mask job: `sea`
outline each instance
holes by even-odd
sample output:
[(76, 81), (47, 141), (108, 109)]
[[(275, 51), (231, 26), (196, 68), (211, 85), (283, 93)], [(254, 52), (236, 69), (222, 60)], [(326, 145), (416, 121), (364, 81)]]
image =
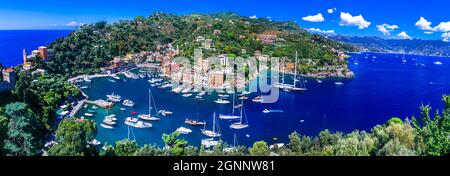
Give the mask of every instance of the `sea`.
[(41, 46), (45, 46), (49, 44), (58, 38), (67, 36), (73, 30), (0, 30), (0, 63), (8, 67), (15, 66), (22, 63), (23, 49), (26, 49), (27, 54), (31, 54), (31, 51), (35, 50)]
[[(295, 131), (303, 135), (317, 136), (320, 131), (328, 129), (332, 132), (350, 132), (354, 130), (369, 131), (376, 125), (385, 123), (389, 118), (398, 117), (403, 119), (420, 116), (419, 106), (424, 105), (430, 105), (436, 109), (442, 109), (441, 97), (445, 94), (450, 94), (450, 58), (445, 58), (392, 54), (363, 53), (350, 55), (349, 66), (356, 76), (352, 79), (339, 79), (333, 78), (323, 79), (320, 84), (316, 79), (306, 78), (306, 86), (308, 90), (304, 92), (280, 92), (278, 101), (274, 103), (256, 103), (250, 100), (263, 93), (255, 91), (249, 95), (249, 99), (244, 102), (244, 122), (248, 122), (249, 128), (238, 130), (228, 128), (233, 121), (223, 120), (218, 120), (219, 129), (222, 134), (221, 139), (230, 144), (234, 144), (234, 135), (238, 144), (250, 146), (256, 141), (263, 140), (269, 143), (288, 143), (288, 135)], [(127, 108), (123, 111), (120, 104), (115, 106), (111, 111), (97, 110), (94, 119), (99, 125), (107, 114), (117, 114), (118, 122), (114, 129), (106, 129), (98, 126), (97, 139), (110, 144), (125, 138), (136, 140), (140, 145), (149, 144), (164, 146), (161, 137), (163, 133), (167, 134), (173, 132), (180, 127), (187, 127), (194, 131), (190, 134), (181, 136), (192, 145), (200, 146), (202, 139), (208, 138), (200, 132), (204, 127), (196, 127), (188, 126), (183, 122), (188, 118), (207, 122), (206, 128), (212, 130), (213, 114), (229, 114), (232, 109), (232, 104), (222, 105), (214, 102), (218, 97), (217, 93), (206, 94), (204, 101), (198, 101), (194, 99), (195, 95), (187, 98), (173, 93), (168, 89), (159, 89), (151, 86), (146, 79), (133, 80), (122, 77), (121, 81), (114, 81), (110, 78), (101, 78), (93, 79), (91, 83), (82, 84), (89, 87), (83, 91), (89, 95), (91, 100), (105, 99), (107, 94), (119, 94), (124, 98), (133, 100), (137, 105), (133, 108)], [(151, 122), (154, 126), (149, 129), (138, 129), (126, 126), (123, 122), (126, 117), (136, 117), (132, 112), (140, 114), (148, 113), (148, 91), (149, 87), (155, 100), (156, 108), (172, 111), (173, 115), (162, 117), (160, 121)], [(89, 107), (79, 112), (81, 116), (93, 107)], [(292, 75), (285, 75), (286, 82), (292, 81)], [(253, 80), (253, 84), (260, 79), (266, 78), (263, 76)], [(263, 113), (264, 109), (272, 110), (271, 113)], [(343, 82), (340, 86), (334, 83)], [(227, 99), (231, 101), (231, 96)]]
[[(234, 143), (235, 135), (237, 144), (250, 146), (256, 141), (263, 140), (270, 143), (288, 143), (288, 135), (295, 131), (303, 135), (317, 136), (320, 131), (328, 129), (332, 132), (350, 132), (356, 130), (370, 131), (375, 125), (382, 124), (392, 117), (407, 118), (420, 117), (419, 106), (424, 105), (430, 105), (436, 110), (443, 109), (442, 95), (450, 94), (450, 58), (432, 57), (410, 55), (369, 53), (350, 54), (348, 66), (355, 74), (354, 79), (342, 79), (332, 78), (322, 79), (321, 83), (312, 78), (306, 78), (307, 91), (301, 93), (287, 92), (280, 92), (278, 101), (269, 104), (252, 102), (252, 98), (261, 95), (261, 92), (254, 92), (249, 95), (249, 100), (244, 102), (245, 121), (249, 124), (248, 128), (237, 130), (229, 128), (232, 121), (218, 120), (222, 140), (230, 144)], [(214, 102), (218, 97), (217, 93), (206, 94), (204, 101), (196, 101), (193, 96), (188, 98), (173, 93), (168, 89), (160, 89), (149, 86), (148, 78), (135, 80), (122, 77), (121, 81), (114, 81), (110, 78), (94, 78), (91, 83), (80, 83), (88, 88), (83, 90), (91, 100), (106, 99), (107, 94), (115, 93), (132, 100), (136, 103), (135, 107), (122, 110), (123, 106), (118, 104), (111, 110), (100, 109), (94, 110), (91, 105), (81, 110), (78, 115), (80, 117), (90, 109), (94, 111), (94, 117), (84, 117), (96, 120), (98, 129), (96, 138), (103, 143), (113, 144), (118, 140), (127, 138), (135, 140), (141, 145), (148, 144), (154, 144), (158, 146), (164, 146), (161, 135), (173, 132), (180, 127), (187, 127), (194, 131), (190, 134), (180, 136), (188, 141), (190, 145), (200, 146), (201, 140), (208, 138), (200, 132), (204, 127), (194, 127), (185, 125), (184, 121), (188, 118), (207, 122), (206, 129), (212, 129), (213, 115), (231, 113), (231, 104), (221, 105)], [(33, 48), (47, 44), (56, 38), (66, 35), (71, 31), (0, 31), (0, 50), (9, 52), (0, 52), (0, 62), (6, 65), (14, 65), (20, 63), (21, 53), (22, 48)], [(148, 113), (148, 89), (151, 89), (157, 109), (163, 109), (172, 111), (174, 115), (161, 116), (161, 120), (152, 122), (153, 127), (148, 129), (140, 129), (129, 127), (123, 123), (126, 117), (137, 117), (130, 112), (141, 114)], [(100, 125), (107, 114), (117, 114), (118, 122), (114, 129), (104, 129)], [(292, 75), (285, 75), (286, 82), (292, 81)], [(275, 110), (271, 113), (263, 113), (264, 109)], [(253, 80), (254, 82), (265, 78), (263, 76)], [(343, 82), (340, 86), (334, 83)]]

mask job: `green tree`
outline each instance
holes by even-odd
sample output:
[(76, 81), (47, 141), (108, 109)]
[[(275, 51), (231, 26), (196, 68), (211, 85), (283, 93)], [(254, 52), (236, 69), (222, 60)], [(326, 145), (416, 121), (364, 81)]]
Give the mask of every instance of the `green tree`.
[(37, 155), (41, 146), (41, 141), (42, 135), (40, 129), (40, 124), (36, 121), (36, 117), (34, 113), (28, 108), (26, 104), (22, 103), (11, 103), (5, 106), (5, 114), (9, 121), (7, 129), (7, 137), (4, 148), (7, 155), (22, 156), (30, 156)]
[(253, 156), (268, 156), (270, 151), (269, 150), (268, 144), (264, 141), (258, 141), (254, 143), (252, 148), (250, 150), (250, 155)]
[(96, 134), (96, 126), (94, 121), (90, 120), (74, 118), (67, 118), (62, 120), (59, 125), (56, 132), (56, 139), (58, 142), (58, 144), (51, 147), (48, 151), (49, 155), (56, 156), (82, 156), (97, 155), (95, 147), (91, 147), (88, 142), (93, 140)]
[(184, 153), (184, 149), (187, 145), (188, 143), (186, 140), (182, 139), (179, 138), (180, 134), (179, 132), (174, 132), (170, 134), (164, 134), (163, 133), (162, 138), (165, 144), (168, 149), (170, 155), (179, 156), (183, 155)]
[(135, 152), (139, 150), (139, 146), (138, 145), (135, 141), (127, 139), (123, 139), (125, 140), (118, 141), (116, 142), (115, 149), (115, 155), (118, 156), (132, 156), (136, 153)]

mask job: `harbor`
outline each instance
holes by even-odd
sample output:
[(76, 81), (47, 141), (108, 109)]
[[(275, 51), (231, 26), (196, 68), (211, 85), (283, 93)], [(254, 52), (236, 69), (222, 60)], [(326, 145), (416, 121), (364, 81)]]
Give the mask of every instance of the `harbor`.
[[(90, 101), (99, 100), (107, 100), (107, 95), (120, 95), (122, 101), (109, 108), (99, 108), (95, 109), (93, 105), (83, 106), (76, 116), (96, 120), (98, 129), (97, 139), (103, 143), (111, 144), (118, 140), (129, 138), (137, 141), (140, 145), (149, 144), (155, 144), (162, 147), (161, 135), (177, 131), (182, 132), (182, 136), (192, 145), (199, 146), (203, 143), (208, 144), (214, 144), (216, 140), (223, 140), (231, 144), (236, 138), (240, 144), (248, 146), (259, 140), (266, 140), (269, 144), (286, 143), (291, 132), (296, 131), (305, 135), (315, 136), (324, 129), (328, 129), (334, 132), (338, 131), (347, 132), (357, 129), (366, 130), (394, 116), (406, 117), (411, 115), (404, 112), (416, 112), (422, 102), (440, 102), (440, 96), (434, 96), (450, 91), (446, 84), (432, 84), (428, 82), (441, 83), (450, 82), (445, 75), (450, 74), (445, 69), (448, 65), (448, 61), (441, 59), (442, 65), (433, 64), (434, 60), (424, 57), (406, 57), (406, 64), (400, 57), (396, 63), (392, 61), (393, 56), (376, 54), (377, 60), (366, 59), (364, 55), (353, 55), (349, 62), (349, 66), (358, 76), (353, 79), (328, 78), (319, 80), (312, 78), (303, 78), (307, 91), (280, 91), (278, 101), (274, 103), (262, 103), (265, 95), (269, 94), (260, 91), (252, 92), (203, 91), (178, 87), (171, 87), (167, 79), (163, 77), (136, 77), (119, 74), (120, 80), (111, 81), (109, 77), (92, 78), (90, 82), (83, 81), (76, 84), (80, 87), (88, 86), (82, 91), (88, 95)], [(432, 91), (411, 96), (405, 100), (397, 97), (406, 95), (403, 85), (413, 85), (408, 91), (419, 91), (426, 88)], [(124, 124), (130, 116), (133, 120), (151, 123), (151, 128), (138, 128)], [(115, 115), (116, 123), (107, 128), (101, 126), (108, 115)], [(260, 81), (267, 81), (271, 76), (263, 72), (249, 83), (255, 85)], [(412, 70), (431, 77), (411, 77), (408, 70)], [(292, 74), (284, 74), (284, 80), (286, 84), (294, 82)], [(158, 119), (146, 120), (137, 116), (147, 114)], [(125, 99), (132, 100), (134, 106), (130, 107), (122, 104)], [(396, 70), (404, 70), (405, 74), (393, 76), (386, 76), (396, 73)], [(170, 111), (170, 115), (161, 115), (162, 110)], [(130, 71), (139, 76), (140, 69)], [(439, 71), (430, 71), (427, 67), (433, 67)], [(379, 98), (378, 94), (385, 94), (386, 98)], [(92, 118), (85, 116), (85, 113), (92, 114)], [(219, 118), (227, 115), (231, 119)], [(154, 104), (148, 98), (153, 96)], [(211, 140), (209, 135), (214, 136), (215, 140)], [(243, 105), (243, 109), (234, 107)], [(381, 69), (386, 74), (379, 74)], [(240, 114), (245, 114), (241, 121)], [(380, 82), (386, 82), (386, 84), (376, 84)], [(207, 136), (203, 133), (208, 129)], [(144, 122), (140, 127), (146, 127)], [(356, 60), (360, 64), (353, 64)], [(440, 104), (431, 104), (436, 107)], [(299, 88), (301, 83), (296, 83)]]

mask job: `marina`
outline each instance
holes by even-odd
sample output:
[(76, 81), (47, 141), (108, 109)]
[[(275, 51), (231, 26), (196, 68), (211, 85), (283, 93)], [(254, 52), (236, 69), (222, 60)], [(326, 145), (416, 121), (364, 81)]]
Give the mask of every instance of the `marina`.
[[(101, 104), (94, 104), (99, 107), (92, 117), (84, 117), (97, 121), (98, 131), (96, 138), (103, 143), (111, 144), (127, 137), (129, 127), (133, 129), (136, 140), (140, 145), (151, 144), (162, 146), (161, 135), (177, 131), (184, 131), (180, 127), (190, 128), (191, 132), (182, 136), (192, 145), (199, 146), (203, 144), (213, 146), (220, 138), (232, 145), (235, 133), (241, 145), (248, 146), (259, 140), (264, 140), (271, 144), (288, 142), (288, 134), (296, 131), (302, 134), (314, 136), (324, 129), (347, 132), (357, 129), (366, 130), (377, 124), (383, 123), (392, 116), (406, 117), (412, 115), (405, 113), (414, 112), (419, 113), (418, 108), (422, 102), (426, 103), (431, 102), (433, 106), (440, 106), (440, 95), (450, 92), (448, 85), (450, 72), (448, 68), (449, 64), (447, 60), (439, 60), (443, 65), (432, 64), (438, 60), (425, 57), (416, 57), (414, 62), (410, 56), (404, 56), (408, 62), (404, 64), (401, 56), (395, 61), (391, 55), (373, 54), (378, 58), (373, 61), (371, 56), (366, 60), (363, 55), (353, 55), (349, 63), (353, 63), (352, 59), (358, 59), (359, 65), (349, 64), (357, 76), (353, 79), (321, 78), (319, 82), (316, 78), (304, 78), (308, 89), (304, 91), (279, 92), (278, 102), (272, 103), (265, 103), (268, 93), (262, 92), (231, 92), (227, 91), (213, 92), (190, 89), (181, 86), (173, 87), (168, 83), (160, 84), (166, 88), (152, 87), (149, 82), (153, 78), (127, 78), (123, 75), (118, 74), (120, 79), (113, 83), (108, 81), (109, 77), (92, 78), (90, 82), (75, 83), (80, 86), (90, 86), (82, 91), (89, 96), (89, 101), (105, 99), (107, 95), (120, 95), (122, 101), (128, 99), (133, 101), (135, 105), (131, 107), (116, 103), (109, 109), (102, 108)], [(158, 109), (151, 109), (152, 116), (160, 119), (151, 121), (137, 116), (149, 114), (149, 88), (151, 91)], [(216, 112), (216, 122), (220, 130), (220, 137), (211, 134), (212, 138), (202, 133), (203, 129), (213, 131), (213, 116)], [(111, 114), (116, 115), (117, 123), (113, 125), (104, 124), (105, 117)], [(249, 84), (256, 85), (258, 80), (263, 81), (271, 78), (262, 71), (259, 77)], [(92, 106), (90, 103), (86, 109), (81, 106), (77, 116), (84, 116)], [(246, 114), (240, 124), (240, 104), (243, 104)], [(285, 83), (293, 83), (293, 78), (292, 74), (285, 74)], [(193, 96), (185, 97), (181, 96), (183, 90)], [(235, 118), (228, 119), (219, 117), (229, 115)], [(132, 117), (131, 122), (126, 122), (127, 117)], [(138, 75), (138, 69), (130, 71)], [(410, 76), (419, 73), (426, 76)], [(398, 69), (405, 73), (398, 75)], [(428, 88), (429, 92), (419, 91)], [(421, 68), (420, 63), (428, 66)], [(437, 71), (430, 70), (431, 66)], [(337, 82), (343, 83), (338, 87)], [(384, 98), (376, 95), (383, 94)], [(405, 84), (410, 87), (405, 89)], [(413, 91), (422, 93), (410, 93)], [(235, 103), (232, 102), (235, 95)], [(233, 114), (232, 109), (236, 108)]]

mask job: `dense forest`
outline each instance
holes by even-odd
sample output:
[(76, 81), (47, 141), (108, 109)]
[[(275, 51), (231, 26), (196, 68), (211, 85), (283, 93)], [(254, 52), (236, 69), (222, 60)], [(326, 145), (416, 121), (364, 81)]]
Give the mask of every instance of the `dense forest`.
[[(337, 51), (355, 51), (353, 46), (327, 39), (319, 35), (311, 34), (300, 28), (295, 22), (285, 22), (271, 21), (267, 19), (251, 19), (247, 17), (243, 17), (231, 12), (224, 12), (215, 14), (193, 14), (181, 16), (163, 13), (155, 13), (148, 17), (137, 17), (132, 20), (123, 20), (110, 24), (104, 21), (93, 24), (87, 24), (79, 28), (67, 37), (58, 39), (48, 47), (55, 49), (55, 57), (44, 65), (45, 69), (51, 72), (66, 75), (75, 75), (98, 72), (98, 68), (104, 66), (116, 56), (123, 56), (130, 53), (137, 53), (143, 51), (157, 51), (157, 46), (169, 44), (180, 49), (180, 56), (185, 56), (192, 58), (194, 49), (201, 47), (202, 43), (195, 40), (200, 36), (212, 40), (211, 49), (203, 49), (205, 57), (226, 54), (233, 57), (237, 56), (250, 57), (257, 51), (275, 57), (285, 57), (293, 59), (297, 50), (301, 59), (314, 59), (318, 61), (317, 67), (344, 64), (346, 62), (337, 62)], [(258, 35), (267, 33), (276, 34), (277, 38), (274, 44), (264, 44), (258, 40)]]

